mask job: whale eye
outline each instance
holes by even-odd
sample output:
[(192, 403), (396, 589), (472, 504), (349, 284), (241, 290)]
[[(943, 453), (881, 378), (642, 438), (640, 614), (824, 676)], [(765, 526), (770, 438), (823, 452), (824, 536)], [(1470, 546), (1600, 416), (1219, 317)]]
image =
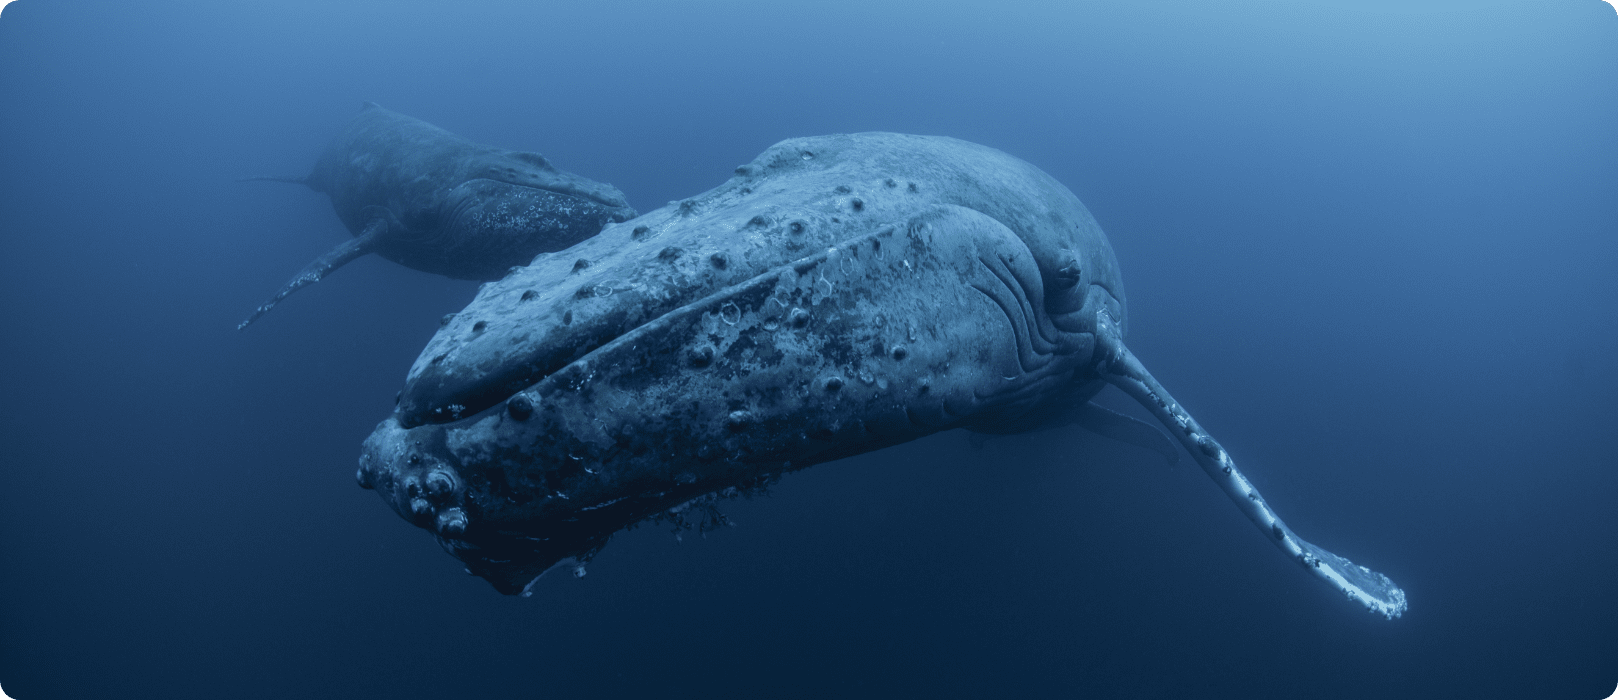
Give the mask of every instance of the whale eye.
[(1073, 287), (1080, 282), (1082, 275), (1082, 268), (1077, 254), (1072, 251), (1064, 250), (1061, 257), (1058, 261), (1058, 266), (1053, 275), (1053, 281), (1058, 288), (1064, 289)]
[(485, 330), (487, 326), (486, 321), (477, 321), (473, 326), (472, 330), (475, 332), (481, 332)]

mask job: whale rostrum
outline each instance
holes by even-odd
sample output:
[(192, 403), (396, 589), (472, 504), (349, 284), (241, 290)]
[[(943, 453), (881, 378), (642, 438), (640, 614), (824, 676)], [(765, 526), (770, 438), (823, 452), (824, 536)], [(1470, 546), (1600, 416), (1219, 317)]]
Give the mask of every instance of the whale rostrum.
[(368, 103), (341, 134), (326, 148), (309, 176), (245, 178), (298, 183), (329, 196), (337, 216), (354, 236), (309, 264), (237, 327), (244, 329), (297, 289), (313, 283), (352, 260), (371, 253), (415, 269), (459, 279), (490, 280), (501, 278), (512, 266), (526, 265), (537, 253), (559, 250), (595, 234), (606, 224), (635, 216), (621, 193), (612, 186), (557, 169), (538, 153), (509, 151), (476, 144), (427, 123)]
[(1301, 540), (1278, 518), (1220, 445), (1165, 391), (1123, 343), (1127, 311), (1119, 269), (1107, 238), (1079, 199), (1041, 170), (996, 150), (948, 138), (869, 133), (786, 140), (772, 147), (718, 188), (624, 222), (485, 285), (463, 311), (448, 319), (411, 369), (396, 409), (365, 442), (356, 479), (503, 593), (521, 593), (558, 563), (581, 570), (616, 531), (647, 518), (683, 518), (721, 496), (750, 492), (791, 471), (957, 428), (994, 434), (1037, 429), (1055, 420), (1087, 422), (1103, 434), (1173, 452), (1129, 418), (1077, 409), (1110, 383), (1143, 404), (1276, 545), (1316, 577), (1389, 619), (1406, 610), (1405, 595), (1386, 578)]

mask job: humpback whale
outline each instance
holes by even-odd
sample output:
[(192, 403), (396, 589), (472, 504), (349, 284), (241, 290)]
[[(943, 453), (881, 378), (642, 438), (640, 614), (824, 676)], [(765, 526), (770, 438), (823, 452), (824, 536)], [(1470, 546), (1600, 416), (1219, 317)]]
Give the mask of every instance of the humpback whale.
[(440, 128), (367, 102), (341, 135), (328, 146), (308, 176), (245, 178), (297, 183), (328, 195), (339, 218), (354, 236), (305, 267), (237, 327), (245, 328), (290, 294), (362, 255), (373, 253), (411, 268), (459, 279), (496, 280), (513, 267), (527, 264), (539, 252), (559, 250), (597, 233), (607, 223), (626, 220), (636, 215), (617, 188), (557, 169), (538, 153), (509, 151), (472, 143)]
[(952, 429), (1004, 434), (1082, 417), (1089, 399), (1110, 383), (1143, 405), (1277, 548), (1346, 597), (1390, 619), (1406, 610), (1406, 596), (1390, 579), (1301, 539), (1279, 518), (1223, 447), (1159, 383), (1125, 345), (1126, 304), (1119, 266), (1100, 226), (1075, 196), (1042, 170), (997, 150), (949, 138), (867, 133), (784, 140), (714, 189), (629, 220), (488, 284), (438, 331), (409, 371), (395, 409), (365, 441), (355, 478), (503, 594), (523, 593), (552, 566), (582, 569), (615, 532), (636, 522), (710, 512), (714, 498), (750, 493), (785, 473)]

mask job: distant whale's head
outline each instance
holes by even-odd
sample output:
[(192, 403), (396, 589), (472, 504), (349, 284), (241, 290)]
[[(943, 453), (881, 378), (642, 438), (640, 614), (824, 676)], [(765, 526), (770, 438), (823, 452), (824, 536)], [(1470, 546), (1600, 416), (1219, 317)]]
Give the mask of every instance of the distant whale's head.
[(1036, 168), (999, 151), (951, 139), (887, 134), (859, 134), (788, 140), (774, 146), (719, 188), (625, 222), (484, 286), (470, 305), (446, 320), (412, 368), (396, 409), (366, 442), (356, 478), (504, 593), (518, 593), (558, 561), (586, 561), (619, 529), (649, 517), (690, 518), (707, 499), (756, 489), (783, 473), (949, 429), (1016, 419), (1055, 395), (1099, 387), (1092, 361), (1096, 313), (1124, 321), (1124, 296), (1113, 252), (1094, 220), (1071, 193)]

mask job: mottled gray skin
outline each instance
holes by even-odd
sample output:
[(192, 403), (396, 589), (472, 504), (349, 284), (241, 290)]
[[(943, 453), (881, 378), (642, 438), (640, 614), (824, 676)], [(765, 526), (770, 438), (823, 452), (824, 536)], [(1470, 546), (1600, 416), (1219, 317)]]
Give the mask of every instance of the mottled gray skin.
[(367, 103), (344, 132), (324, 152), (309, 176), (302, 178), (249, 178), (296, 182), (328, 195), (340, 220), (355, 237), (310, 264), (239, 326), (247, 326), (298, 288), (317, 281), (336, 268), (369, 252), (415, 269), (459, 279), (494, 280), (513, 267), (528, 264), (538, 253), (562, 249), (597, 233), (605, 224), (626, 220), (636, 215), (617, 188), (556, 169), (539, 154), (504, 150), (473, 143), (432, 125)]
[[(1035, 167), (995, 150), (947, 138), (876, 133), (787, 140), (776, 145), (713, 191), (614, 226), (562, 253), (549, 254), (487, 286), (434, 337), (411, 370), (397, 409), (366, 442), (356, 478), (504, 593), (518, 593), (558, 561), (587, 561), (616, 530), (708, 494), (754, 485), (782, 473), (958, 428), (997, 433), (1043, 426), (1045, 415), (1085, 401), (1110, 381), (1143, 402), (1277, 543), (1322, 578), (1338, 564), (1286, 531), (1224, 455), (1123, 348), (1124, 293), (1112, 249), (1093, 217), (1070, 192)], [(1386, 584), (1360, 601), (1390, 616), (1403, 609), (1402, 592), (1367, 570), (1350, 594)]]

